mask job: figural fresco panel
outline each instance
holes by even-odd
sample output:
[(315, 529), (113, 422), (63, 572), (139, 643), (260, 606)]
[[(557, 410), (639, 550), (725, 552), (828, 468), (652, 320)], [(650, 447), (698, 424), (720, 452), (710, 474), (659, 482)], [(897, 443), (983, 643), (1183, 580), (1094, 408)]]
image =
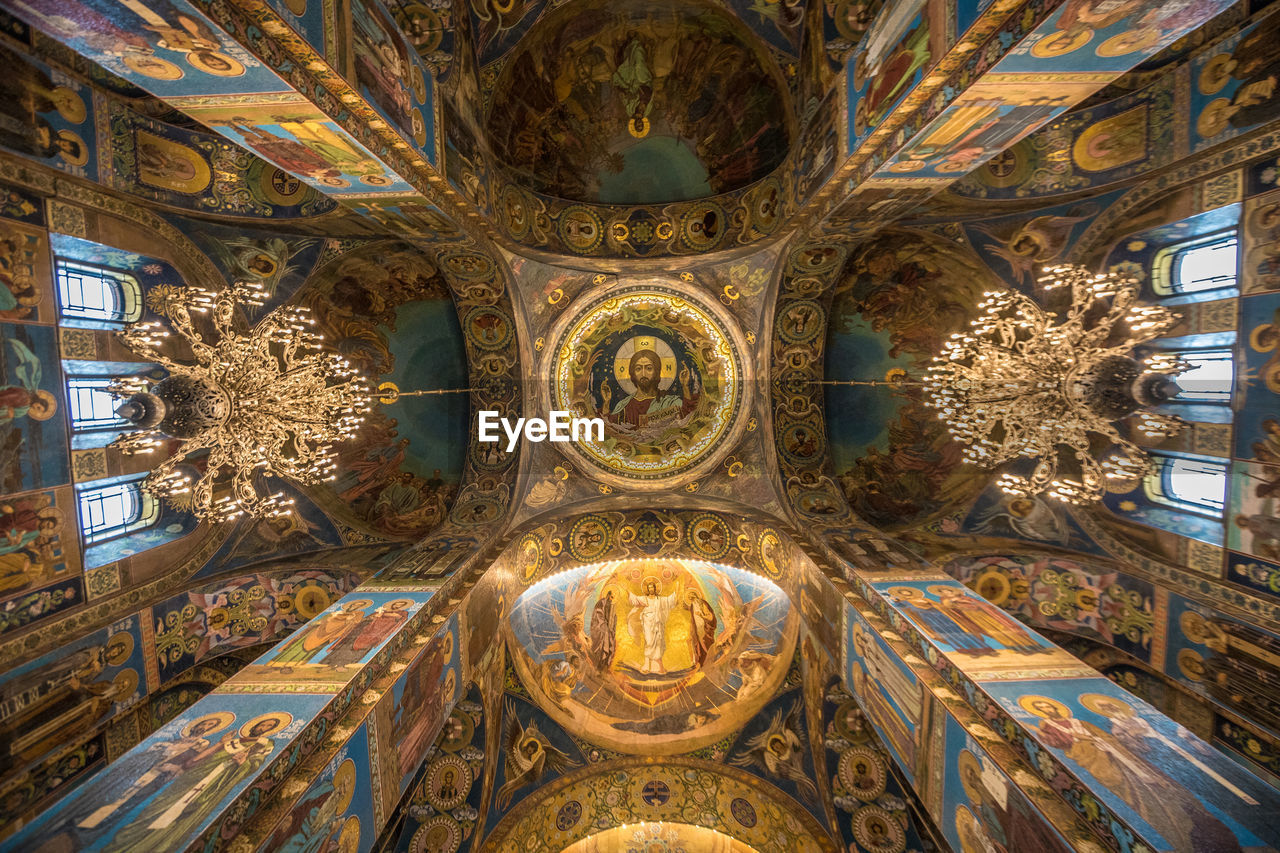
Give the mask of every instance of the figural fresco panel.
[(145, 648), (141, 613), (118, 622), (8, 672), (0, 682), (0, 741), (4, 765), (14, 769), (31, 766), (58, 748), (93, 730), (98, 724), (128, 710), (151, 689), (145, 663), (149, 649)]
[(878, 633), (852, 605), (845, 603), (843, 607), (844, 633), (842, 655), (845, 682), (860, 700), (866, 712), (866, 717), (909, 780), (914, 780), (919, 750), (922, 746), (921, 727), (924, 704), (924, 688), (915, 675), (888, 646)]
[(79, 533), (76, 527), (76, 512), (73, 491), (69, 486), (8, 497), (0, 508), (0, 531), (5, 535), (0, 547), (0, 602), (13, 599), (32, 589), (75, 577), (81, 570)]
[(485, 752), (488, 727), (483, 706), (484, 698), (476, 685), (472, 685), (445, 722), (431, 752), (432, 758), (424, 764), (415, 781), (404, 812), (402, 825), (394, 830), (398, 839), (391, 849), (398, 853), (413, 851), (457, 850), (469, 842), (478, 843), (479, 820), (485, 807), (484, 794), (490, 778), (485, 766), (495, 764), (496, 757)]
[(848, 846), (858, 845), (873, 850), (882, 847), (893, 849), (925, 849), (912, 799), (913, 794), (890, 768), (891, 758), (873, 733), (873, 729), (854, 698), (837, 682), (832, 682), (823, 695), (821, 708), (824, 727), (821, 737), (826, 773), (830, 780), (832, 802), (837, 811), (836, 831)]
[(968, 853), (986, 849), (1041, 851), (1060, 853), (1073, 849), (1046, 821), (1020, 788), (999, 768), (982, 747), (951, 714), (947, 714), (943, 758), (942, 832), (954, 849)]
[(67, 419), (63, 397), (56, 329), (49, 327), (21, 324), (0, 323), (0, 339), (4, 340), (0, 353), (0, 462), (0, 492), (12, 494), (70, 482)]
[(915, 179), (941, 179), (971, 170), (1014, 143), (1205, 20), (1224, 3), (1175, 8), (1134, 1), (1105, 11), (1086, 3), (1064, 5), (1015, 46), (911, 142), (891, 157), (877, 174), (885, 176), (908, 175)]
[(96, 103), (89, 87), (39, 61), (21, 56), (5, 47), (0, 47), (0, 59), (11, 72), (6, 75), (0, 109), (6, 128), (0, 132), (0, 146), (66, 172), (93, 180), (97, 178), (96, 143)]
[(370, 754), (369, 725), (363, 723), (330, 760), (260, 849), (267, 851), (303, 851), (333, 849), (349, 853), (368, 853), (374, 846), (378, 825), (375, 819), (370, 774), (373, 764)]
[(1221, 41), (1211, 50), (1200, 53), (1191, 61), (1191, 114), (1193, 118), (1192, 149), (1198, 151), (1221, 142), (1280, 117), (1280, 102), (1266, 81), (1275, 73), (1274, 41), (1280, 32), (1280, 17), (1272, 14)]
[(372, 733), (378, 755), (376, 785), (383, 801), (389, 804), (398, 802), (404, 794), (449, 714), (462, 695), (461, 646), (458, 630), (459, 618), (455, 614), (439, 628), (433, 638), (396, 680), (391, 690), (386, 692), (374, 708)]
[(918, 10), (914, 17), (893, 29), (901, 35), (895, 42), (880, 34), (873, 52), (861, 44), (850, 56), (845, 66), (849, 123), (848, 148), (853, 151), (907, 95), (955, 42), (955, 4), (949, 0), (929, 0), (908, 5)]
[[(55, 315), (55, 302), (53, 294), (47, 232), (41, 227), (29, 225), (6, 217), (0, 219), (0, 294), (0, 319), (41, 323), (53, 323)], [(15, 191), (9, 191), (9, 203), (0, 212), (0, 216), (11, 211), (20, 215), (28, 208), (44, 207), (38, 199), (33, 203)]]
[(44, 813), (10, 841), (24, 849), (50, 851), (69, 849), (93, 851), (123, 846), (180, 848), (194, 840), (212, 818), (245, 789), (264, 766), (277, 759), (310, 719), (328, 703), (329, 697), (294, 695), (283, 704), (279, 696), (219, 695), (201, 701), (146, 739), (114, 767), (133, 783), (124, 788), (105, 785), (101, 776), (72, 792), (56, 811)]
[(1030, 728), (1035, 741), (1032, 753), (1047, 749), (1148, 840), (1164, 841), (1165, 849), (1210, 849), (1237, 850), (1249, 845), (1274, 845), (1276, 830), (1260, 820), (1257, 805), (1272, 796), (1264, 782), (1220, 758), (1211, 750), (1201, 753), (1201, 741), (1188, 742), (1175, 723), (1104, 678), (1042, 682), (997, 683), (983, 686), (1016, 720)]
[(311, 693), (336, 693), (363, 667), (370, 661), (393, 635), (402, 629), (431, 596), (431, 591), (419, 593), (377, 592), (359, 590), (348, 595), (319, 614), (302, 628), (274, 647), (237, 676), (236, 685), (271, 685), (276, 682), (289, 682), (287, 690)]
[(594, 742), (620, 752), (687, 751), (717, 740), (757, 711), (777, 689), (795, 642), (798, 618), (784, 593), (767, 580), (740, 570), (698, 561), (630, 561), (603, 564), (561, 573), (530, 588), (513, 604), (509, 624), (513, 661), (524, 684), (553, 718)]

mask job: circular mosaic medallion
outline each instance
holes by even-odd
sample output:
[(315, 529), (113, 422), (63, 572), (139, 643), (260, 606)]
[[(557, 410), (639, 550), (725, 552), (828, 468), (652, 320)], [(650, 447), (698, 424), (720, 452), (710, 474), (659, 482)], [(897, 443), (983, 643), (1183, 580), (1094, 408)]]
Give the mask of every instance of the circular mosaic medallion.
[(464, 802), (472, 784), (472, 776), (469, 765), (459, 755), (447, 754), (433, 761), (427, 772), (426, 796), (429, 802), (436, 808), (442, 811), (447, 811), (455, 808)]
[(501, 312), (491, 307), (480, 307), (468, 314), (463, 325), (469, 340), (481, 349), (494, 350), (502, 349), (511, 340), (514, 330), (511, 320)]
[(727, 444), (744, 406), (745, 380), (739, 348), (718, 312), (673, 289), (656, 285), (607, 291), (588, 303), (563, 329), (554, 350), (549, 408), (604, 419), (604, 441), (576, 441), (561, 445), (599, 470), (625, 480), (667, 484), (714, 463), (713, 452)]
[(526, 582), (531, 582), (537, 575), (541, 567), (543, 559), (543, 553), (539, 536), (533, 533), (529, 533), (522, 538), (516, 556), (517, 570), (521, 578)]
[(807, 422), (792, 422), (781, 430), (780, 446), (788, 460), (800, 467), (812, 464), (824, 447), (823, 436), (819, 429)]
[(728, 224), (727, 218), (722, 208), (714, 203), (705, 201), (694, 204), (682, 218), (681, 233), (684, 243), (694, 250), (707, 251), (714, 247), (725, 234)]
[(559, 217), (558, 230), (560, 236), (571, 250), (581, 253), (590, 252), (599, 246), (603, 238), (603, 225), (599, 215), (591, 208), (581, 205), (573, 205), (564, 209)]
[(846, 751), (841, 755), (838, 765), (838, 777), (845, 789), (854, 797), (865, 802), (874, 801), (885, 792), (887, 780), (885, 766), (873, 750), (865, 747), (855, 747)]
[(579, 561), (588, 562), (596, 559), (606, 552), (611, 542), (611, 530), (607, 521), (599, 516), (592, 515), (580, 519), (571, 529), (568, 546), (571, 555)]
[(753, 224), (760, 232), (771, 233), (779, 221), (781, 193), (776, 179), (769, 178), (753, 191), (751, 208)]
[(447, 815), (437, 815), (431, 818), (414, 833), (409, 847), (410, 853), (453, 853), (460, 847), (462, 840), (462, 830), (455, 820)]
[(562, 832), (568, 831), (577, 824), (582, 815), (582, 807), (580, 802), (576, 800), (570, 800), (562, 805), (557, 814), (555, 823), (558, 830)]
[(816, 274), (828, 272), (836, 267), (845, 258), (845, 250), (839, 246), (822, 243), (811, 243), (803, 246), (793, 251), (790, 256), (789, 263), (792, 270), (800, 274)]
[(490, 277), (494, 271), (494, 263), (492, 259), (483, 254), (468, 252), (457, 252), (443, 255), (439, 260), (441, 266), (448, 272), (458, 277), (471, 279)]
[(134, 636), (126, 631), (120, 631), (111, 635), (106, 646), (105, 659), (110, 666), (119, 666), (130, 658), (136, 643)]
[(718, 559), (728, 551), (731, 541), (729, 530), (724, 521), (718, 516), (708, 513), (695, 517), (688, 526), (688, 536), (689, 542), (695, 550), (708, 559)]
[(440, 746), (442, 750), (452, 753), (457, 752), (470, 743), (474, 732), (474, 723), (469, 714), (455, 708), (444, 724)]
[(1183, 676), (1194, 682), (1203, 682), (1207, 671), (1202, 655), (1194, 649), (1184, 648), (1179, 651), (1176, 659), (1179, 670)]
[(778, 334), (789, 343), (804, 343), (812, 340), (826, 331), (825, 313), (820, 305), (811, 300), (796, 300), (787, 304), (780, 312), (775, 325)]
[(737, 797), (732, 800), (730, 804), (730, 810), (733, 817), (743, 826), (749, 828), (754, 827), (757, 821), (756, 811), (749, 801), (741, 797)]
[(867, 737), (866, 722), (856, 701), (849, 699), (842, 703), (837, 709), (834, 715), (834, 723), (836, 731), (842, 738), (851, 741), (861, 741)]
[(760, 535), (759, 546), (759, 552), (761, 565), (767, 576), (775, 580), (781, 577), (783, 570), (782, 561), (782, 543), (776, 532), (771, 529), (767, 529)]
[(852, 816), (852, 827), (854, 836), (859, 845), (875, 853), (901, 853), (906, 847), (907, 839), (903, 829), (889, 812), (877, 806), (869, 805), (858, 809)]
[(524, 194), (515, 186), (505, 186), (500, 194), (499, 215), (501, 220), (506, 227), (510, 236), (516, 239), (520, 239), (526, 236), (530, 229), (531, 220)]

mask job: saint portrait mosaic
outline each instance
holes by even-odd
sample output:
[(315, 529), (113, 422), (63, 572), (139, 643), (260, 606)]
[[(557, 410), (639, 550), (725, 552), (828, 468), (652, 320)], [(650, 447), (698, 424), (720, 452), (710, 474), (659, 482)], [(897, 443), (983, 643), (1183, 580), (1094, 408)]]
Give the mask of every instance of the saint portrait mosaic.
[(605, 421), (604, 441), (583, 441), (565, 445), (599, 470), (625, 479), (667, 484), (712, 461), (712, 451), (726, 445), (742, 409), (745, 385), (740, 350), (720, 316), (688, 295), (659, 286), (644, 286), (606, 293), (590, 302), (564, 330), (554, 351), (550, 409), (572, 411), (576, 416), (601, 418)]

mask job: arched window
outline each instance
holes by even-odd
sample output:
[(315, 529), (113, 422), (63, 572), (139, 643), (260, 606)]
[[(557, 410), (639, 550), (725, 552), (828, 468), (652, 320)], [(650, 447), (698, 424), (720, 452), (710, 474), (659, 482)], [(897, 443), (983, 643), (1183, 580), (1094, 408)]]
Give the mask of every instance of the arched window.
[(142, 313), (141, 287), (132, 274), (110, 268), (57, 257), (55, 264), (60, 309), (63, 317), (119, 325), (138, 321)]
[(81, 528), (86, 546), (120, 536), (151, 526), (158, 520), (160, 513), (159, 503), (154, 497), (140, 490), (141, 477), (130, 480), (118, 481), (109, 484), (82, 486), (78, 491), (78, 499)]
[(1152, 268), (1152, 287), (1158, 296), (1172, 297), (1235, 288), (1237, 281), (1238, 255), (1238, 236), (1234, 228), (1167, 246), (1158, 251), (1154, 257)]
[(118, 430), (128, 426), (128, 421), (114, 413), (118, 402), (107, 390), (114, 379), (109, 377), (93, 376), (74, 376), (67, 379), (69, 406), (73, 432), (107, 430)]
[(1152, 452), (1153, 468), (1145, 480), (1145, 492), (1151, 501), (1180, 510), (1221, 519), (1224, 510), (1227, 485), (1227, 462), (1199, 457), (1193, 457)]
[(1188, 370), (1178, 375), (1175, 380), (1181, 390), (1175, 398), (1176, 402), (1229, 405), (1234, 384), (1234, 357), (1231, 349), (1193, 349), (1169, 351), (1193, 366)]

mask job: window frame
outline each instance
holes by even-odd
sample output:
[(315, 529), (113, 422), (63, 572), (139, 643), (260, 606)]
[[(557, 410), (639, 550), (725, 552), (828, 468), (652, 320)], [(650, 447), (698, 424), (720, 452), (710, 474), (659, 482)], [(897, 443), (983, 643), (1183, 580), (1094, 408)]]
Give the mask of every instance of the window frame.
[[(57, 255), (54, 260), (54, 276), (60, 318), (76, 322), (115, 327), (121, 327), (140, 320), (143, 312), (143, 300), (141, 286), (136, 277), (128, 271)], [(110, 311), (85, 304), (83, 281), (91, 276), (100, 282), (110, 284), (111, 301), (114, 306)], [(71, 293), (71, 274), (78, 276), (80, 295), (73, 300)]]
[[(1231, 407), (1234, 392), (1236, 377), (1234, 348), (1221, 346), (1213, 347), (1196, 347), (1174, 348), (1162, 351), (1189, 361), (1188, 357), (1203, 354), (1221, 353), (1227, 357), (1217, 361), (1225, 361), (1231, 366), (1231, 376), (1225, 391), (1208, 392), (1219, 396), (1208, 398), (1189, 396), (1183, 396), (1184, 391), (1180, 390), (1180, 394), (1167, 403), (1174, 405), (1206, 405)], [(1175, 381), (1192, 371), (1174, 377)]]
[[(1194, 301), (1208, 301), (1213, 298), (1209, 295), (1238, 288), (1240, 271), (1240, 228), (1236, 225), (1163, 246), (1155, 254), (1151, 263), (1151, 289), (1158, 299), (1172, 299), (1182, 297), (1194, 297)], [(1202, 287), (1189, 289), (1182, 286), (1176, 279), (1180, 257), (1193, 250), (1228, 240), (1234, 242), (1236, 253), (1235, 269), (1228, 280)]]
[[(1148, 451), (1148, 455), (1157, 466), (1143, 478), (1144, 494), (1154, 504), (1171, 508), (1178, 511), (1220, 520), (1224, 518), (1227, 500), (1229, 464), (1226, 460), (1191, 455)], [(1222, 497), (1216, 508), (1199, 501), (1179, 495), (1172, 482), (1175, 467), (1182, 463), (1206, 465), (1221, 473)]]
[(132, 427), (129, 421), (114, 414), (114, 397), (111, 418), (86, 418), (78, 417), (80, 409), (77, 392), (86, 392), (91, 395), (95, 390), (110, 395), (106, 389), (117, 377), (97, 375), (67, 375), (66, 380), (69, 417), (73, 434), (97, 433), (108, 431), (127, 431)]
[[(95, 545), (121, 537), (155, 525), (160, 517), (160, 501), (140, 488), (143, 476), (107, 482), (95, 481), (79, 486), (76, 491), (76, 503), (82, 540), (85, 546)], [(95, 524), (90, 521), (92, 512), (87, 505), (96, 500), (100, 508), (100, 514), (105, 516), (105, 501), (124, 497), (127, 493), (132, 499), (127, 511), (119, 513), (120, 519), (109, 524)]]

